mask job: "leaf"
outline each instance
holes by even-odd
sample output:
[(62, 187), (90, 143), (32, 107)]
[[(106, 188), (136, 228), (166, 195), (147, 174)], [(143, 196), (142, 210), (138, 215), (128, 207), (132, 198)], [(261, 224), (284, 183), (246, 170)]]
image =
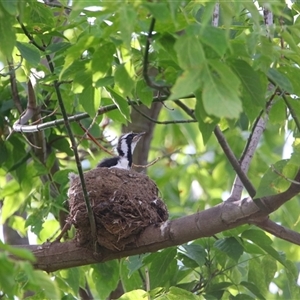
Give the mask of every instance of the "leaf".
[(91, 85), (86, 87), (85, 87), (83, 91), (79, 95), (79, 102), (87, 113), (92, 117), (95, 115), (97, 109), (96, 109), (94, 104), (95, 88)]
[(12, 54), (13, 49), (15, 45), (16, 40), (16, 36), (15, 31), (13, 26), (15, 19), (10, 16), (9, 16), (4, 12), (1, 9), (1, 5), (0, 7), (0, 34), (2, 41), (6, 41), (1, 43), (0, 47), (0, 51), (6, 58), (10, 59)]
[(36, 259), (32, 252), (28, 251), (30, 250), (15, 247), (5, 244), (0, 241), (0, 249), (7, 251), (11, 254), (25, 260), (28, 260), (35, 263)]
[(281, 88), (283, 92), (293, 93), (293, 87), (291, 83), (287, 77), (276, 69), (270, 68), (267, 75), (271, 80)]
[[(288, 160), (282, 160), (275, 163), (273, 167), (270, 167), (261, 180), (255, 196), (255, 198), (262, 198), (260, 197), (275, 195), (284, 191), (287, 190), (291, 183), (286, 179), (286, 178), (293, 179), (298, 169), (297, 166)], [(282, 173), (282, 176), (278, 175)], [(287, 178), (281, 177), (283, 176)]]
[(120, 65), (116, 68), (114, 76), (115, 78), (115, 82), (123, 96), (130, 96), (131, 93), (134, 87), (134, 82), (133, 80), (128, 73), (125, 67), (125, 65)]
[(182, 248), (186, 251), (182, 251), (183, 254), (196, 262), (199, 266), (199, 267), (203, 266), (206, 261), (206, 254), (205, 250), (202, 246), (195, 244), (191, 244), (189, 245), (182, 245)]
[(186, 34), (182, 36), (176, 41), (176, 42), (174, 47), (177, 54), (179, 65), (183, 70), (196, 71), (200, 69), (205, 61), (205, 55), (201, 44), (197, 38), (192, 34)]
[(252, 258), (249, 262), (248, 267), (249, 265), (248, 277), (248, 281), (254, 284), (260, 293), (262, 295), (266, 295), (266, 294), (268, 290), (268, 285), (266, 285), (265, 276), (265, 271), (261, 263), (261, 260), (258, 258)]
[(3, 293), (7, 294), (8, 298), (13, 299), (14, 294), (15, 280), (14, 278), (15, 274), (14, 275), (15, 271), (14, 265), (7, 257), (5, 253), (1, 252), (0, 253), (0, 266), (1, 264), (0, 273), (0, 288)]
[(71, 169), (62, 169), (64, 170), (60, 170), (56, 172), (53, 176), (53, 180), (61, 185), (65, 185), (69, 182), (69, 178), (68, 177), (71, 171), (72, 172), (74, 171)]
[(92, 62), (93, 81), (96, 82), (101, 78), (103, 78), (107, 75), (108, 71), (112, 68), (112, 64), (114, 59), (114, 54), (116, 50), (116, 49), (113, 43), (105, 43), (97, 48), (95, 52), (93, 53)]
[(126, 100), (116, 92), (112, 89), (108, 87), (105, 88), (109, 95), (110, 95), (111, 99), (117, 107), (126, 120), (130, 120), (130, 112), (128, 104)]
[(253, 104), (257, 106), (262, 107), (265, 105), (265, 101), (264, 96), (265, 92), (260, 80), (258, 73), (253, 70), (253, 69), (246, 61), (242, 60), (234, 60), (231, 64), (231, 66), (235, 73), (238, 75), (241, 82), (246, 92), (251, 98)]
[(122, 39), (124, 43), (127, 47), (130, 47), (131, 40), (132, 38), (132, 34), (134, 31), (134, 26), (135, 24), (137, 19), (137, 15), (135, 10), (134, 10), (133, 6), (129, 5), (120, 5), (119, 13), (120, 27), (120, 28)]
[(265, 298), (260, 292), (256, 285), (250, 282), (242, 281), (240, 284), (245, 287), (259, 299), (261, 300), (265, 300)]
[(115, 290), (118, 284), (119, 280), (119, 264), (117, 260), (113, 260), (104, 263), (93, 265), (92, 269), (93, 269), (92, 275), (93, 281), (94, 283), (100, 299), (106, 299), (113, 290)]
[(201, 30), (200, 35), (200, 41), (211, 47), (215, 52), (219, 54), (219, 56), (223, 56), (228, 48), (228, 44), (226, 35), (226, 31), (224, 29), (218, 28), (211, 26), (205, 26), (205, 28)]
[(31, 279), (31, 283), (35, 285), (37, 288), (37, 290), (43, 290), (48, 300), (49, 299), (60, 299), (60, 292), (55, 281), (52, 281), (51, 277), (43, 271), (34, 270), (31, 274), (32, 278)]
[(159, 20), (161, 22), (166, 22), (166, 20), (169, 20), (170, 16), (170, 11), (168, 8), (168, 7), (167, 3), (155, 2), (144, 2), (142, 5), (148, 9), (155, 19)]
[(230, 238), (226, 238), (218, 240), (214, 243), (214, 247), (225, 253), (234, 260), (237, 261), (238, 261), (242, 254), (243, 254), (244, 250), (243, 246), (233, 237), (228, 237)]
[(139, 289), (135, 290), (125, 293), (119, 298), (117, 299), (122, 300), (133, 300), (142, 299), (146, 299), (147, 292), (143, 290)]
[(136, 271), (141, 268), (144, 264), (143, 263), (143, 259), (145, 255), (145, 254), (143, 255), (137, 255), (129, 257), (127, 261), (127, 267), (129, 271), (128, 275), (130, 276)]
[(145, 262), (152, 258), (151, 264), (149, 269), (151, 289), (161, 286), (163, 286), (172, 279), (168, 276), (175, 276), (168, 271), (173, 270), (173, 266), (177, 267), (176, 266), (176, 262), (175, 258), (176, 252), (177, 254), (176, 248), (170, 248), (166, 249), (162, 250), (164, 251), (159, 252), (154, 256), (149, 255), (145, 261)]
[(195, 68), (193, 71), (186, 71), (182, 74), (179, 76), (171, 90), (171, 94), (168, 99), (171, 100), (175, 99), (182, 98), (189, 95), (195, 91), (200, 87), (202, 82), (201, 79), (201, 69), (196, 70)]
[(148, 86), (145, 82), (144, 80), (139, 80), (136, 85), (136, 92), (137, 96), (142, 103), (149, 107), (152, 103), (153, 99), (153, 91)]
[(272, 241), (263, 231), (259, 230), (258, 230), (251, 229), (247, 230), (242, 233), (242, 237), (251, 241), (257, 245), (266, 252), (272, 257), (283, 265), (285, 265), (285, 259), (271, 246), (273, 242)]
[(71, 269), (67, 269), (60, 271), (60, 272), (63, 278), (66, 279), (66, 280), (68, 284), (72, 289), (75, 295), (76, 293), (77, 295), (80, 284), (80, 269), (78, 268), (69, 268)]
[(187, 300), (197, 300), (201, 299), (201, 298), (193, 293), (184, 289), (182, 289), (178, 287), (172, 286), (166, 294), (167, 298), (165, 299), (172, 300), (184, 299)]
[(34, 67), (35, 67), (39, 64), (40, 60), (40, 53), (38, 49), (34, 46), (31, 44), (17, 41), (16, 44), (16, 46), (20, 52), (23, 58)]
[(212, 116), (208, 116), (204, 109), (203, 104), (202, 98), (202, 94), (200, 90), (196, 90), (195, 95), (197, 100), (195, 110), (195, 115), (198, 122), (198, 126), (203, 138), (203, 143), (206, 144), (211, 136), (215, 128), (219, 121), (219, 118), (216, 118)]
[(1, 3), (1, 4), (5, 11), (9, 13), (9, 14), (13, 16), (17, 15), (18, 11), (18, 2), (20, 1), (16, 0), (2, 0)]
[(233, 118), (237, 118), (242, 111), (242, 107), (241, 102), (239, 98), (237, 88), (234, 90), (229, 89), (219, 77), (220, 74), (216, 73), (206, 70), (205, 74), (207, 79), (204, 82), (204, 86), (202, 94), (203, 100), (203, 105), (205, 110), (209, 115), (213, 115), (217, 117)]

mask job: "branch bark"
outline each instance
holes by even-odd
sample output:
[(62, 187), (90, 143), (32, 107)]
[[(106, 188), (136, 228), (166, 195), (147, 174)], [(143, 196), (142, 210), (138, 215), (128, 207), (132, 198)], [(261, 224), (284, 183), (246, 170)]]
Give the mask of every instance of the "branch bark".
[[(295, 244), (300, 245), (300, 234), (287, 229), (283, 229), (289, 234), (284, 236), (282, 227), (277, 227), (272, 223), (265, 221), (268, 217), (268, 213), (262, 210), (256, 205), (255, 201), (249, 197), (244, 199), (232, 202), (226, 201), (216, 206), (194, 214), (173, 220), (168, 221), (159, 225), (153, 225), (148, 227), (137, 239), (134, 246), (118, 252), (113, 252), (109, 250), (101, 248), (99, 254), (96, 255), (93, 249), (77, 246), (74, 241), (39, 245), (19, 246), (31, 250), (37, 259), (34, 267), (50, 272), (67, 268), (103, 262), (115, 259), (147, 252), (154, 252), (161, 249), (182, 244), (192, 240), (204, 237), (209, 237), (223, 231), (231, 229), (241, 225), (249, 223), (254, 224), (268, 231), (277, 236)], [(272, 196), (259, 199), (272, 212), (276, 210), (282, 205), (300, 192), (300, 185), (292, 184), (289, 189), (282, 193)], [(299, 171), (295, 179), (299, 179), (300, 175)]]

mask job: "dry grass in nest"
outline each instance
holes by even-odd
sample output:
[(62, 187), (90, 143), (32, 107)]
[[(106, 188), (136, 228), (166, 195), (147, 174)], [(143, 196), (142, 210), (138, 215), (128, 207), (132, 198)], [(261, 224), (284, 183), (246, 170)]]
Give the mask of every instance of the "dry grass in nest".
[[(97, 240), (100, 245), (112, 250), (122, 250), (128, 245), (133, 245), (137, 237), (148, 225), (160, 223), (168, 219), (168, 212), (164, 203), (158, 196), (158, 190), (156, 184), (145, 175), (137, 172), (114, 168), (110, 169), (104, 168), (96, 168), (85, 173), (84, 176), (91, 205), (94, 213), (97, 230)], [(76, 229), (76, 240), (80, 245), (91, 244), (91, 232), (86, 208), (80, 182), (78, 176), (72, 176), (68, 193), (69, 197), (70, 213), (70, 220)]]

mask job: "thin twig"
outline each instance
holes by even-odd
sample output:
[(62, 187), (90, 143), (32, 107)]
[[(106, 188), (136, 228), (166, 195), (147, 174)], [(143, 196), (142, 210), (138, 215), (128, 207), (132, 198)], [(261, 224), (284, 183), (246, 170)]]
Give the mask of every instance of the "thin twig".
[(45, 47), (38, 44), (33, 37), (28, 31), (26, 27), (24, 25), (20, 20), (19, 16), (17, 16), (17, 19), (24, 33), (27, 37), (29, 39), (30, 43), (32, 43), (35, 47), (44, 52), (45, 51)]
[[(18, 119), (13, 126), (13, 130), (16, 132), (23, 132), (25, 133), (30, 132), (34, 132), (44, 130), (48, 128), (56, 127), (60, 125), (64, 124), (64, 119), (60, 119), (56, 120), (37, 125), (23, 125), (27, 122), (22, 123)], [(117, 109), (117, 107), (114, 103), (109, 105), (98, 108), (98, 115), (101, 115), (111, 111)], [(89, 114), (85, 113), (81, 113), (76, 115), (68, 117), (68, 121), (71, 122), (79, 121), (90, 117)], [(166, 101), (168, 97), (169, 96), (162, 96), (160, 97), (154, 97), (153, 102), (159, 102)], [(135, 102), (139, 105), (142, 105), (142, 102), (138, 100), (138, 101)], [(189, 98), (194, 98), (194, 96), (190, 94)]]
[(287, 98), (284, 93), (282, 93), (282, 97), (292, 117), (295, 122), (297, 128), (300, 133), (300, 122), (298, 117), (292, 106), (290, 104)]
[(300, 185), (300, 182), (294, 180), (287, 177), (277, 170), (274, 165), (271, 165), (271, 167), (272, 171), (287, 181), (294, 184), (299, 185)]
[(85, 135), (80, 139), (82, 140), (84, 136), (88, 136), (90, 140), (91, 140), (101, 149), (108, 154), (114, 156), (114, 154), (101, 145), (88, 131), (88, 130), (84, 128), (84, 126), (80, 123), (82, 122), (78, 122), (79, 125), (85, 133)]
[(218, 141), (229, 161), (232, 166), (237, 174), (240, 178), (249, 195), (255, 195), (256, 191), (254, 187), (242, 169), (239, 162), (238, 161), (235, 156), (227, 142), (222, 132), (218, 126), (216, 126), (214, 130), (214, 133)]
[[(245, 147), (242, 153), (241, 157), (239, 161), (241, 168), (245, 174), (247, 174), (249, 167), (257, 147), (261, 137), (264, 131), (266, 126), (267, 116), (272, 105), (274, 97), (277, 93), (276, 89), (266, 104), (266, 109), (261, 111), (260, 115), (258, 117), (255, 121), (253, 126), (252, 131), (249, 136)], [(232, 186), (231, 196), (232, 197), (228, 198), (232, 200), (241, 198), (242, 192), (244, 187), (239, 176), (236, 176), (234, 182)], [(254, 197), (256, 192), (253, 194), (248, 194), (252, 197)]]
[[(82, 188), (84, 199), (86, 206), (87, 211), (91, 230), (92, 239), (94, 243), (95, 249), (95, 253), (97, 248), (97, 233), (96, 224), (93, 212), (89, 198), (88, 193), (86, 186), (83, 172), (78, 152), (76, 143), (69, 121), (62, 97), (57, 80), (54, 81), (54, 86), (56, 93), (58, 101), (64, 121), (71, 143), (74, 154), (78, 172)], [(46, 54), (46, 58), (51, 72), (54, 73), (54, 67), (50, 56)]]
[(21, 66), (23, 61), (23, 57), (21, 55), (20, 62), (16, 65), (18, 66), (13, 66), (11, 62), (8, 62), (9, 71), (5, 73), (1, 73), (6, 67), (5, 67), (0, 70), (0, 77), (3, 77), (10, 76), (14, 75), (16, 70), (18, 70)]
[(151, 41), (152, 38), (155, 25), (155, 18), (152, 18), (147, 36), (145, 49), (143, 63), (143, 75), (144, 79), (148, 86), (156, 90), (161, 91), (165, 93), (169, 94), (168, 86), (164, 85), (161, 85), (157, 83), (153, 82), (149, 76), (148, 71), (148, 66), (149, 62), (148, 60), (149, 56), (149, 52)]
[[(136, 107), (135, 103), (132, 101), (127, 97), (128, 101), (134, 110), (135, 110), (144, 117), (148, 120), (159, 125), (173, 124), (184, 123), (190, 123), (197, 122), (197, 120), (196, 119), (188, 120), (177, 120), (159, 121), (157, 120), (152, 118), (137, 108)], [(176, 101), (174, 101), (176, 104), (177, 99)]]
[(159, 160), (162, 158), (160, 157), (159, 157), (155, 159), (151, 162), (145, 165), (141, 165), (135, 164), (133, 162), (132, 166), (134, 167), (143, 168), (147, 168), (153, 165)]

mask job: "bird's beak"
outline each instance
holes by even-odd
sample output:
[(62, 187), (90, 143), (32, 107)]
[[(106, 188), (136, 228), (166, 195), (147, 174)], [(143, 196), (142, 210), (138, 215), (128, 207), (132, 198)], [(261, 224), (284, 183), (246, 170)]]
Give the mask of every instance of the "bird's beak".
[(137, 143), (140, 139), (146, 132), (143, 132), (139, 133), (135, 133), (135, 136), (133, 138), (133, 142)]

